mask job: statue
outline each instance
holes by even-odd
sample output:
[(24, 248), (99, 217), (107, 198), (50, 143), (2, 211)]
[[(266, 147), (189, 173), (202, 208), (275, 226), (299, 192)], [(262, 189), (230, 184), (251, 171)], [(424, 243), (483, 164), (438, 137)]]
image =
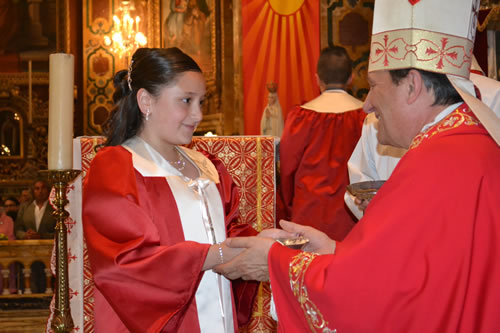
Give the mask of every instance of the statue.
[(264, 110), (261, 120), (261, 134), (280, 137), (282, 133), (284, 125), (282, 113), (280, 104), (279, 99), (277, 93), (277, 85), (275, 82), (267, 83), (268, 97), (268, 103)]

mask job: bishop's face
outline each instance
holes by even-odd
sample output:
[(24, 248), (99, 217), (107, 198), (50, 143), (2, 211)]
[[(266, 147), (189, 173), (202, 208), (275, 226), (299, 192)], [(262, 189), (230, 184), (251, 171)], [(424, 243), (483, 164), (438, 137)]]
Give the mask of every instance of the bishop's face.
[(408, 130), (411, 119), (408, 115), (406, 100), (406, 95), (407, 87), (405, 82), (400, 82), (397, 86), (392, 80), (389, 71), (385, 70), (368, 72), (368, 81), (370, 85), (370, 90), (366, 98), (363, 108), (368, 113), (374, 112), (379, 122), (377, 136), (379, 143), (404, 148), (408, 148), (413, 138)]

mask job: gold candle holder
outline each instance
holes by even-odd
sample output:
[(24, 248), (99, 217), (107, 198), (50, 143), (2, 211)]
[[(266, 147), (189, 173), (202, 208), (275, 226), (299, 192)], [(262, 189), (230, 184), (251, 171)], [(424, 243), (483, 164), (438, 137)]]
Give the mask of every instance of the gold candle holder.
[(65, 208), (68, 203), (66, 193), (68, 184), (75, 180), (81, 172), (80, 170), (47, 170), (41, 172), (55, 188), (55, 199), (53, 202), (56, 207), (53, 214), (57, 221), (55, 229), (56, 265), (55, 307), (51, 327), (54, 332), (71, 332), (74, 327), (69, 301), (69, 286), (67, 244), (67, 230), (65, 222), (69, 215)]

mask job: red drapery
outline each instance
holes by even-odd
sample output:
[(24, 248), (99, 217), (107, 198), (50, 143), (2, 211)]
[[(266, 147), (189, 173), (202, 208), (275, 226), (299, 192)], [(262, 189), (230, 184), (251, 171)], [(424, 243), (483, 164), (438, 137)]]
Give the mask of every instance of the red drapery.
[[(486, 76), (488, 75), (488, 51), (487, 32), (486, 28), (482, 33), (479, 29), (476, 32), (476, 36), (474, 46), (474, 50), (473, 52), (479, 64)], [(478, 17), (478, 25), (483, 23), (486, 18), (492, 9), (487, 9), (485, 10), (480, 10)]]
[(244, 111), (245, 134), (250, 135), (260, 134), (260, 119), (267, 102), (267, 94), (266, 83), (273, 81), (278, 84), (278, 94), (284, 118), (293, 105), (302, 103), (315, 97), (320, 93), (315, 79), (316, 65), (320, 49), (320, 27), (319, 0), (289, 0), (285, 1), (269, 0), (242, 0), (243, 69)]

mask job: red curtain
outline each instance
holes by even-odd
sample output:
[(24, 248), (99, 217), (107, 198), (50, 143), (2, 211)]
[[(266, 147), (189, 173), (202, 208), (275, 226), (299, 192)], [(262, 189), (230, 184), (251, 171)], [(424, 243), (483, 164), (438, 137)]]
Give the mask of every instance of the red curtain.
[[(478, 30), (476, 32), (476, 36), (474, 46), (474, 50), (473, 52), (478, 62), (484, 73), (488, 76), (488, 52), (487, 33), (487, 29), (484, 29), (483, 33)], [(491, 9), (484, 10), (480, 10), (478, 17), (478, 25), (484, 22), (484, 21), (490, 12)]]
[(320, 50), (320, 5), (319, 0), (242, 0), (243, 69), (244, 111), (245, 135), (252, 135), (260, 134), (260, 120), (264, 109), (267, 104), (267, 83), (275, 81), (278, 85), (278, 94), (284, 118), (293, 105), (300, 104), (317, 96), (319, 92), (315, 77), (316, 65)]

